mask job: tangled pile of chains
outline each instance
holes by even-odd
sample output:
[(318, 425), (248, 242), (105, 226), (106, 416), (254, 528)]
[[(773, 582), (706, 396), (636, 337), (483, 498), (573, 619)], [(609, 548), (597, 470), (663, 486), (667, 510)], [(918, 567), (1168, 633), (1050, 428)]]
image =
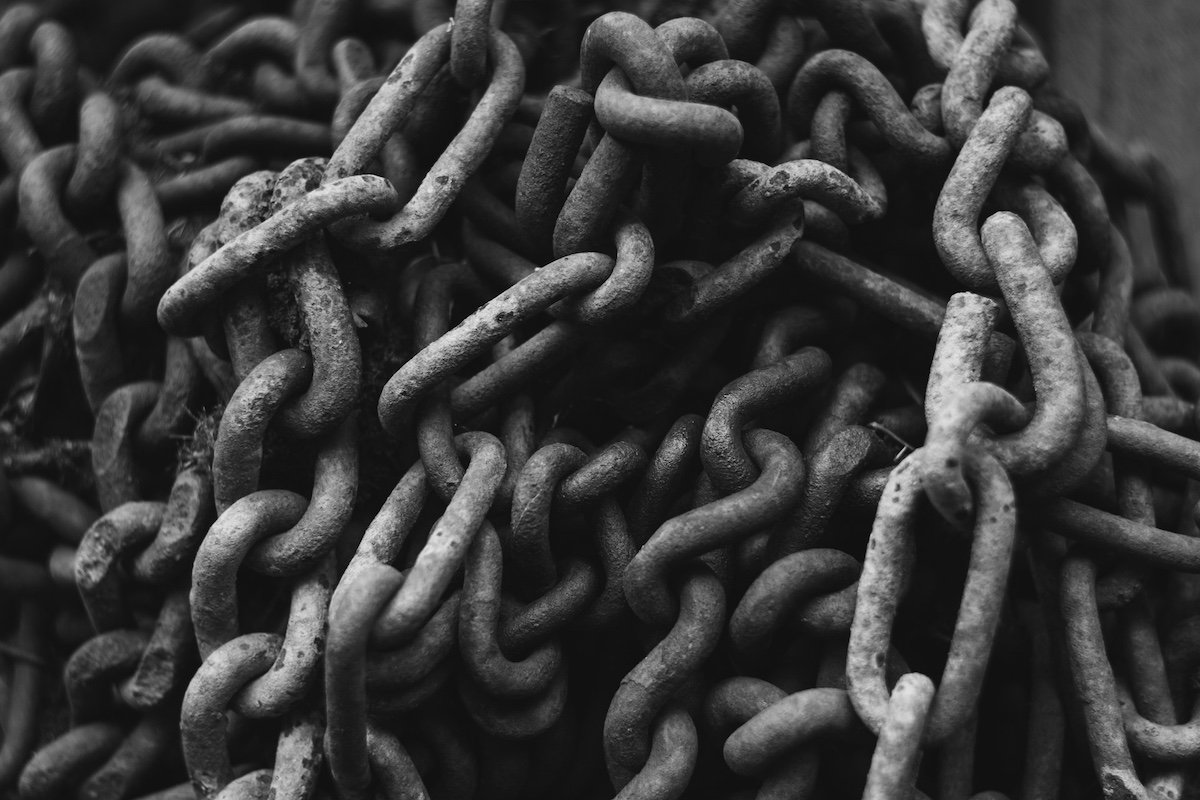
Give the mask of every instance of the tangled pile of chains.
[(1115, 145), (1049, 82), (1047, 63), (1009, 0), (844, 0), (608, 3), (544, 0), (298, 0), (292, 6), (207, 4), (168, 32), (128, 34), (103, 59), (82, 49), (105, 32), (26, 4), (0, 14), (0, 397), (0, 789), (24, 800), (667, 798), (1049, 799), (1197, 797), (1200, 765), (1200, 329), (1200, 264), (1189, 261), (1168, 168), (1147, 151)]

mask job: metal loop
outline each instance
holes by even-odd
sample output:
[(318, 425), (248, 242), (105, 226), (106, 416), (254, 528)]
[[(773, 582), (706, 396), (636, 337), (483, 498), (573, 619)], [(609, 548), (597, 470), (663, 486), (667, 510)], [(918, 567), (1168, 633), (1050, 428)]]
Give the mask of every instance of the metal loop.
[(455, 81), (464, 88), (471, 88), (481, 83), (486, 76), (487, 58), (487, 45), (492, 26), (493, 0), (456, 0), (451, 30), (450, 69)]
[(789, 90), (785, 106), (788, 111), (788, 121), (793, 131), (800, 133), (807, 131), (820, 99), (831, 89), (838, 89), (851, 95), (877, 126), (888, 145), (921, 166), (941, 168), (950, 163), (953, 157), (950, 143), (925, 129), (910, 112), (894, 89), (874, 65), (856, 54), (840, 50), (826, 50), (812, 57), (797, 74)]
[(96, 632), (100, 633), (132, 625), (133, 618), (122, 591), (119, 562), (137, 548), (150, 542), (158, 532), (162, 522), (165, 507), (162, 503), (144, 502), (131, 502), (119, 506), (98, 519), (91, 525), (81, 541), (75, 557), (75, 581), (89, 617)]
[(789, 510), (799, 496), (803, 474), (803, 462), (798, 450), (787, 438), (772, 431), (758, 429), (745, 433), (745, 443), (761, 471), (757, 479), (745, 489), (672, 518), (662, 525), (637, 552), (626, 570), (623, 581), (629, 605), (638, 617), (651, 624), (662, 626), (669, 624), (677, 612), (678, 602), (667, 587), (668, 573), (677, 562), (735, 541), (778, 519)]
[(197, 318), (202, 308), (214, 302), (219, 296), (255, 270), (263, 270), (271, 263), (269, 259), (289, 250), (332, 221), (366, 211), (387, 209), (396, 196), (385, 180), (374, 176), (357, 175), (327, 183), (273, 214), (262, 223), (238, 236), (224, 245), (168, 288), (158, 305), (158, 322), (164, 329), (177, 335), (193, 335), (197, 332)]
[(225, 713), (237, 692), (250, 681), (271, 669), (280, 652), (281, 637), (275, 634), (249, 633), (231, 640), (212, 652), (204, 661), (190, 682), (182, 702), (180, 732), (184, 759), (196, 793), (203, 798), (213, 797), (234, 779), (234, 773), (228, 749)]
[(701, 439), (700, 457), (705, 470), (717, 489), (726, 494), (741, 491), (751, 485), (759, 477), (760, 471), (746, 451), (743, 439), (743, 428), (747, 423), (786, 401), (791, 401), (822, 386), (830, 378), (831, 364), (828, 354), (810, 346), (778, 362), (747, 373), (722, 389), (717, 395), (706, 419)]
[[(725, 615), (725, 596), (719, 581), (704, 567), (690, 571), (682, 589), (677, 614), (669, 632), (641, 662), (627, 675), (610, 703), (604, 726), (604, 750), (610, 778), (618, 791), (636, 779), (641, 769), (654, 766), (652, 726), (668, 704), (670, 696), (717, 645)], [(668, 708), (667, 719), (673, 714)]]
[[(319, 235), (302, 243), (282, 259), (294, 296), (299, 318), (300, 334), (305, 339), (312, 361), (311, 383), (299, 396), (291, 400), (280, 410), (280, 421), (289, 433), (306, 439), (328, 434), (351, 413), (357, 402), (362, 364), (362, 358), (349, 306), (323, 236)], [(300, 159), (280, 172), (273, 191), (271, 211), (276, 212), (301, 198), (319, 184), (323, 165), (320, 159)]]
[[(480, 166), (503, 126), (515, 110), (524, 86), (524, 67), (515, 46), (505, 34), (493, 30), (489, 40), (488, 52), (493, 64), (493, 78), (461, 130), (424, 177), (413, 198), (385, 221), (360, 219), (333, 227), (340, 240), (357, 248), (373, 252), (394, 250), (402, 245), (425, 238), (445, 214), (468, 177)], [(432, 76), (433, 71), (445, 61), (448, 35), (443, 25), (413, 47), (428, 58), (403, 60), (351, 129), (331, 159), (326, 171), (326, 184), (362, 169), (379, 151), (416, 100), (417, 92)]]
[(597, 253), (580, 253), (553, 261), (489, 301), (459, 325), (416, 354), (390, 378), (384, 387), (379, 400), (379, 418), (385, 429), (397, 434), (405, 415), (420, 396), (510, 333), (519, 324), (541, 312), (563, 297), (600, 284), (610, 273), (613, 262), (607, 257)]
[[(1016, 510), (1011, 486), (1001, 464), (988, 455), (971, 450), (966, 467), (975, 485), (977, 507), (969, 571), (940, 689), (934, 698), (923, 740), (931, 745), (943, 741), (967, 720), (978, 697), (994, 638), (1000, 610), (990, 599), (1005, 590), (1014, 543)], [(921, 492), (921, 477), (926, 460), (925, 450), (918, 450), (892, 471), (873, 528), (863, 566), (847, 658), (847, 680), (851, 698), (864, 723), (874, 731), (887, 730), (888, 692), (883, 673), (890, 631), (900, 597), (899, 590), (911, 568), (913, 518)]]

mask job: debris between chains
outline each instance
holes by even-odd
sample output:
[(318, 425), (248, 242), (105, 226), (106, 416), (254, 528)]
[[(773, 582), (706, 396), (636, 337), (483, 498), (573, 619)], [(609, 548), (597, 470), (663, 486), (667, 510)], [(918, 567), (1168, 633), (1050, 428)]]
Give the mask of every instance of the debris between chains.
[(0, 17), (0, 220), (7, 254), (0, 269), (3, 574), (0, 787), (20, 798), (625, 798), (1170, 798), (1199, 796), (1200, 548), (1192, 515), (1200, 495), (1200, 267), (1187, 257), (1168, 167), (1149, 153), (1117, 147), (1059, 92), (1011, 0), (821, 0), (598, 4), (475, 0), (297, 0), (293, 7), (149, 3), (108, 8), (11, 6)]

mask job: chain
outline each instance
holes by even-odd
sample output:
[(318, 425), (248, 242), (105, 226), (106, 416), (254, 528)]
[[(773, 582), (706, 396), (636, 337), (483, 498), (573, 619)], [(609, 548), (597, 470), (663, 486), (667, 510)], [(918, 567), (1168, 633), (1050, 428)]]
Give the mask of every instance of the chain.
[(0, 521), (0, 791), (25, 800), (512, 798), (1187, 798), (1197, 793), (1200, 572), (1200, 267), (1189, 257), (1171, 167), (1143, 147), (1117, 144), (1054, 87), (1050, 68), (1011, 0), (855, 0), (575, 3), (486, 0), (303, 0), (210, 6), (115, 2), (104, 25), (76, 4), (8, 4), (0, 15)]

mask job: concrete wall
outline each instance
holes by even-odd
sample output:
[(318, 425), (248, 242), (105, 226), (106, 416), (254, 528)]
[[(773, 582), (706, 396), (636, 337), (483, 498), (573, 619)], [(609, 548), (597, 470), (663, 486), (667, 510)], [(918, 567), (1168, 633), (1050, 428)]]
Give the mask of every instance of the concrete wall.
[(1200, 0), (1027, 0), (1021, 4), (1023, 14), (1045, 32), (1045, 46), (1058, 84), (1085, 107), (1091, 117), (1122, 141), (1144, 140), (1172, 167), (1180, 197), (1192, 261), (1200, 256)]

